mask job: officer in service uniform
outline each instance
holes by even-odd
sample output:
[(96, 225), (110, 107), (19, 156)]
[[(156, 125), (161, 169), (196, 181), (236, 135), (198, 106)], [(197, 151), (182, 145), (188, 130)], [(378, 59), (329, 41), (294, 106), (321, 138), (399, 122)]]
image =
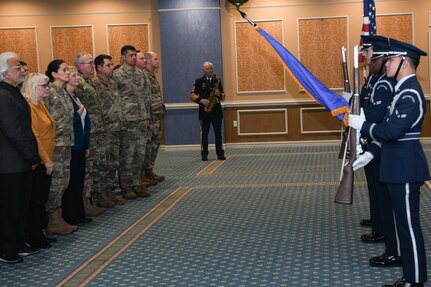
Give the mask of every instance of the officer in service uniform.
[[(364, 147), (365, 152), (355, 164), (354, 170), (358, 169), (364, 161), (364, 159), (370, 159), (370, 163), (365, 166), (365, 170), (370, 198), (370, 213), (372, 216), (372, 222), (373, 232), (370, 234), (365, 234), (361, 237), (362, 241), (369, 242), (373, 242), (380, 241), (379, 238), (385, 238), (386, 250), (382, 255), (374, 257), (370, 259), (370, 265), (378, 267), (400, 266), (401, 262), (399, 247), (393, 216), (392, 207), (387, 186), (379, 181), (380, 171), (380, 143), (373, 141), (372, 137), (361, 135), (367, 144)], [(386, 72), (385, 64), (387, 60), (386, 56), (389, 48), (387, 38), (379, 36), (362, 36), (363, 42), (369, 43), (372, 54), (367, 57), (370, 73), (376, 80), (369, 94), (368, 105), (364, 107), (365, 115), (368, 121), (375, 123), (379, 123), (384, 120), (393, 98), (394, 87), (396, 83), (395, 79), (387, 77)]]
[[(201, 124), (201, 157), (202, 161), (208, 161), (208, 136), (211, 123), (213, 126), (215, 137), (215, 143), (216, 153), (219, 160), (225, 160), (224, 151), (222, 147), (222, 129), (223, 111), (220, 102), (224, 100), (225, 95), (223, 89), (221, 81), (213, 72), (213, 64), (207, 61), (203, 65), (203, 69), (204, 75), (200, 78), (196, 79), (190, 97), (191, 100), (199, 104), (199, 120)], [(209, 110), (207, 108), (214, 104), (213, 108)]]
[(400, 242), (403, 271), (403, 276), (393, 284), (383, 286), (403, 287), (424, 286), (423, 283), (427, 281), (427, 275), (426, 256), (419, 214), (420, 188), (426, 180), (430, 179), (427, 161), (421, 145), (419, 139), (425, 112), (425, 100), (423, 92), (416, 76), (416, 70), (422, 56), (427, 56), (425, 52), (410, 44), (391, 39), (389, 39), (388, 60), (386, 64), (387, 75), (397, 80), (394, 97), (386, 120), (379, 123), (374, 123), (366, 119), (365, 115), (349, 115), (349, 126), (360, 130), (363, 135), (371, 137), (375, 142), (381, 142), (380, 173), (380, 181), (386, 184), (388, 189)]

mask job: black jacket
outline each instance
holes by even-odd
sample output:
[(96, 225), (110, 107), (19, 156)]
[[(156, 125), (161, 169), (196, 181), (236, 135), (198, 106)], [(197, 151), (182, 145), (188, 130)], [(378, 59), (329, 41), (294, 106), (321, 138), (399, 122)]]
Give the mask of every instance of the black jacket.
[(17, 173), (31, 170), (32, 165), (40, 162), (40, 158), (38, 154), (38, 149), (37, 142), (32, 130), (31, 119), (31, 110), (26, 100), (20, 92), (18, 88), (4, 82), (0, 82), (0, 173)]

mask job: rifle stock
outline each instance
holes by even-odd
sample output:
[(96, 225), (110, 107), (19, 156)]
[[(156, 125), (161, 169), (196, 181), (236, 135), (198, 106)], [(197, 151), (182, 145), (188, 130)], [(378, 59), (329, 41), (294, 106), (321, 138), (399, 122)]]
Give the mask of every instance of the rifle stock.
[[(353, 200), (354, 174), (352, 166), (357, 157), (357, 131), (351, 127), (349, 130), (350, 136), (349, 134), (350, 153), (349, 160), (343, 168), (343, 176), (334, 199), (334, 203), (347, 204), (352, 204)], [(351, 106), (351, 110), (352, 114), (359, 114), (360, 107), (359, 98), (359, 69), (357, 65), (355, 65), (354, 70), (354, 94), (352, 98)], [(355, 52), (355, 57), (357, 56)], [(357, 47), (354, 48), (357, 49)]]

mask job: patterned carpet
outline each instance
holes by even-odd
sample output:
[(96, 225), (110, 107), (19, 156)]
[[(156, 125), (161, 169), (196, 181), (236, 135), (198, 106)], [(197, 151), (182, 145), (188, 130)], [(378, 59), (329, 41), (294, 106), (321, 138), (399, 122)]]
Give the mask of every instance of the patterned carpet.
[[(337, 188), (341, 161), (337, 159), (338, 146), (287, 146), (283, 147), (233, 148), (226, 151), (227, 161), (216, 161), (214, 152), (210, 151), (210, 162), (200, 162), (199, 151), (160, 151), (157, 163), (156, 173), (165, 175), (168, 179), (149, 190), (153, 193), (149, 198), (133, 200), (109, 210), (70, 236), (58, 236), (58, 243), (36, 255), (26, 257), (24, 263), (16, 265), (0, 264), (0, 286), (248, 286), (378, 286), (395, 281), (401, 276), (401, 268), (377, 268), (368, 266), (368, 258), (384, 253), (384, 244), (363, 244), (358, 237), (370, 230), (359, 225), (360, 218), (368, 217), (368, 196), (363, 171), (355, 172), (354, 202), (352, 206), (334, 204), (333, 199)], [(427, 246), (427, 259), (431, 263), (431, 203), (431, 191), (422, 187), (421, 206), (422, 225)], [(431, 158), (431, 144), (425, 143), (424, 148)], [(427, 272), (431, 277), (431, 266)]]

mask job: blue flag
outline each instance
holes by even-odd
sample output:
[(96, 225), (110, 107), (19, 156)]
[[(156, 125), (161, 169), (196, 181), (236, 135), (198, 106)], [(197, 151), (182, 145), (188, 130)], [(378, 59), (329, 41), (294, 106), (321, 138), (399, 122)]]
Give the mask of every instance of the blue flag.
[(281, 59), (291, 77), (311, 96), (341, 121), (347, 121), (347, 114), (350, 108), (349, 103), (341, 96), (332, 91), (317, 79), (306, 67), (302, 65), (300, 61), (295, 58), (289, 51), (270, 35), (260, 28), (256, 29), (273, 47)]

